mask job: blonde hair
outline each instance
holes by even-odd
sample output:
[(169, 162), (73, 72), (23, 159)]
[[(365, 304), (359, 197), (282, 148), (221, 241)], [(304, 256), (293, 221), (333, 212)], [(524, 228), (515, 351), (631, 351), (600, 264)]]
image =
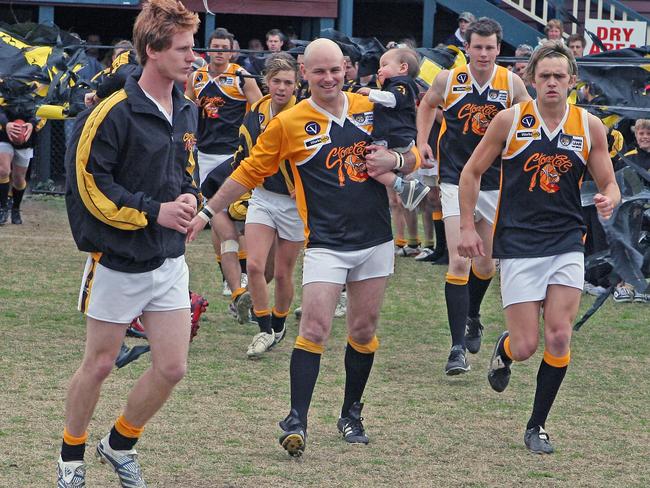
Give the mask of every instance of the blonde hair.
[(528, 82), (534, 82), (536, 66), (542, 59), (549, 58), (565, 58), (568, 63), (569, 75), (577, 75), (578, 69), (575, 59), (571, 51), (562, 41), (556, 40), (549, 41), (546, 41), (534, 51), (529, 61), (524, 74), (524, 79)]
[(545, 35), (546, 33), (547, 35), (551, 28), (556, 28), (560, 30), (562, 32), (564, 32), (564, 27), (562, 21), (558, 19), (550, 19), (547, 23), (544, 29)]
[(156, 51), (163, 51), (171, 46), (173, 36), (179, 32), (190, 31), (194, 34), (198, 31), (199, 19), (198, 14), (188, 11), (180, 1), (174, 0), (151, 0), (143, 5), (142, 10), (137, 17), (133, 29), (133, 40), (138, 60), (143, 67), (146, 63), (148, 58), (146, 51), (147, 46)]
[(638, 129), (643, 129), (650, 130), (650, 119), (637, 119), (633, 127), (633, 130), (635, 134)]
[(299, 69), (297, 62), (291, 55), (285, 52), (280, 52), (269, 56), (265, 62), (264, 78), (266, 83), (274, 76), (281, 71), (293, 71), (295, 74), (296, 80), (298, 79)]

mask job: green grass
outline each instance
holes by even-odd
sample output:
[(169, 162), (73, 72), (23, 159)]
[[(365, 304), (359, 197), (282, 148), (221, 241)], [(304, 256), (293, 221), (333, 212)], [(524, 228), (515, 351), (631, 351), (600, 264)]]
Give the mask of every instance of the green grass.
[[(482, 312), (487, 332), (481, 352), (471, 357), (472, 371), (462, 377), (448, 378), (442, 373), (450, 345), (443, 291), (444, 269), (399, 257), (382, 313), (379, 334), (381, 345), (364, 399), (364, 416), (371, 443), (367, 446), (346, 445), (335, 430), (343, 389), (344, 320), (336, 320), (322, 363), (310, 414), (308, 449), (300, 462), (290, 459), (277, 443), (277, 422), (287, 414), (289, 402), (288, 364), (297, 324), (291, 317), (287, 341), (259, 361), (249, 361), (244, 353), (256, 328), (239, 325), (227, 315), (207, 232), (187, 250), (192, 289), (205, 295), (211, 303), (190, 350), (189, 372), (160, 413), (150, 422), (138, 447), (147, 481), (151, 487), (248, 487), (271, 486), (357, 487), (394, 486), (527, 486), (642, 487), (650, 485), (649, 369), (650, 324), (647, 304), (614, 304), (610, 301), (573, 337), (571, 366), (546, 426), (558, 452), (545, 458), (528, 454), (523, 445), (523, 431), (530, 411), (541, 350), (527, 362), (515, 365), (510, 387), (501, 395), (490, 390), (485, 375), (492, 344), (504, 326), (497, 281), (489, 289)], [(76, 250), (69, 231), (62, 198), (33, 197), (25, 200), (24, 225), (0, 227), (0, 260), (4, 269), (0, 290), (0, 486), (40, 487), (53, 486), (62, 430), (66, 386), (84, 351), (84, 320), (75, 309), (85, 256)], [(149, 364), (147, 356), (109, 376), (89, 429), (88, 486), (117, 486), (114, 474), (91, 456), (96, 441), (104, 435), (121, 411), (130, 386)], [(591, 297), (584, 297), (581, 312), (592, 303)]]

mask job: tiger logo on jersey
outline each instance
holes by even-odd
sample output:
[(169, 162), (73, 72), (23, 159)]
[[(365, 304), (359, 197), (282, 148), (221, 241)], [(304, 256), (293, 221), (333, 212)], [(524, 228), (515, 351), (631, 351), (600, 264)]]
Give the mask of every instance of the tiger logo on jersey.
[(325, 164), (327, 169), (337, 169), (339, 186), (344, 187), (346, 182), (345, 173), (352, 182), (362, 183), (368, 180), (368, 176), (365, 159), (366, 145), (366, 141), (359, 141), (351, 146), (343, 147), (335, 147), (331, 149), (327, 156)]
[(557, 154), (549, 155), (542, 153), (534, 153), (526, 162), (523, 168), (525, 172), (532, 172), (531, 181), (528, 189), (531, 193), (539, 182), (539, 188), (547, 193), (556, 193), (560, 188), (560, 183), (561, 175), (569, 171), (573, 165), (570, 159), (565, 155)]
[(471, 129), (473, 133), (480, 136), (484, 135), (491, 120), (495, 117), (498, 112), (498, 108), (493, 105), (478, 105), (471, 103), (467, 103), (458, 111), (458, 118), (465, 121), (463, 129), (463, 134), (467, 134), (470, 129)]
[(203, 118), (207, 118), (214, 119), (219, 118), (219, 109), (225, 105), (225, 100), (218, 96), (212, 97), (200, 97), (198, 101), (198, 105), (201, 110), (202, 116)]
[(185, 150), (189, 152), (193, 151), (196, 145), (197, 141), (195, 134), (190, 132), (186, 132), (183, 136), (183, 141)]

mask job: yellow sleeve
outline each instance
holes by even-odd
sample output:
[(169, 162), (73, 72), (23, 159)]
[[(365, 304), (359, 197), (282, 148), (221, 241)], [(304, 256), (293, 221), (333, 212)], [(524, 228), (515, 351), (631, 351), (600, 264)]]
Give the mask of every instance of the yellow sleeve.
[(242, 185), (252, 189), (261, 184), (265, 178), (274, 174), (278, 171), (280, 162), (287, 158), (287, 147), (284, 129), (280, 120), (276, 117), (269, 124), (264, 132), (259, 136), (248, 157), (242, 160), (238, 168), (232, 173), (231, 178)]

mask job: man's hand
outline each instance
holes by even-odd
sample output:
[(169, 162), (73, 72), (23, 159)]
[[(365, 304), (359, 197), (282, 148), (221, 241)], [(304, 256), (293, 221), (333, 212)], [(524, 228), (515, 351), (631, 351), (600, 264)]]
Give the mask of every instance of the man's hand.
[(99, 103), (100, 99), (97, 96), (95, 92), (89, 92), (84, 95), (84, 103), (87, 108), (90, 108), (94, 106)]
[(198, 216), (195, 216), (190, 223), (187, 229), (186, 241), (187, 243), (191, 242), (196, 239), (200, 231), (204, 229), (207, 223), (206, 221)]
[(605, 220), (609, 219), (613, 213), (614, 207), (610, 198), (604, 195), (597, 193), (593, 198), (594, 203), (599, 216), (600, 217)]
[(383, 146), (371, 145), (367, 147), (366, 158), (366, 165), (367, 171), (370, 177), (375, 178), (375, 177), (388, 172), (394, 169), (396, 163), (395, 154)]
[(426, 169), (430, 169), (434, 167), (434, 165), (432, 162), (434, 159), (432, 149), (429, 144), (425, 142), (425, 143), (416, 145), (421, 156), (421, 167)]
[(157, 220), (158, 224), (164, 227), (172, 229), (184, 234), (187, 234), (187, 229), (197, 208), (185, 202), (175, 201), (161, 204)]
[(362, 95), (367, 96), (370, 94), (370, 90), (372, 90), (368, 87), (362, 87), (357, 90), (357, 93)]
[(457, 247), (460, 257), (472, 258), (478, 256), (485, 256), (485, 252), (483, 247), (483, 243), (481, 238), (474, 228), (463, 230), (461, 228), (460, 240)]
[(197, 199), (193, 194), (189, 193), (185, 193), (178, 196), (175, 201), (177, 202), (181, 202), (189, 204), (193, 208), (193, 212), (192, 216), (193, 218), (196, 213), (197, 207)]

